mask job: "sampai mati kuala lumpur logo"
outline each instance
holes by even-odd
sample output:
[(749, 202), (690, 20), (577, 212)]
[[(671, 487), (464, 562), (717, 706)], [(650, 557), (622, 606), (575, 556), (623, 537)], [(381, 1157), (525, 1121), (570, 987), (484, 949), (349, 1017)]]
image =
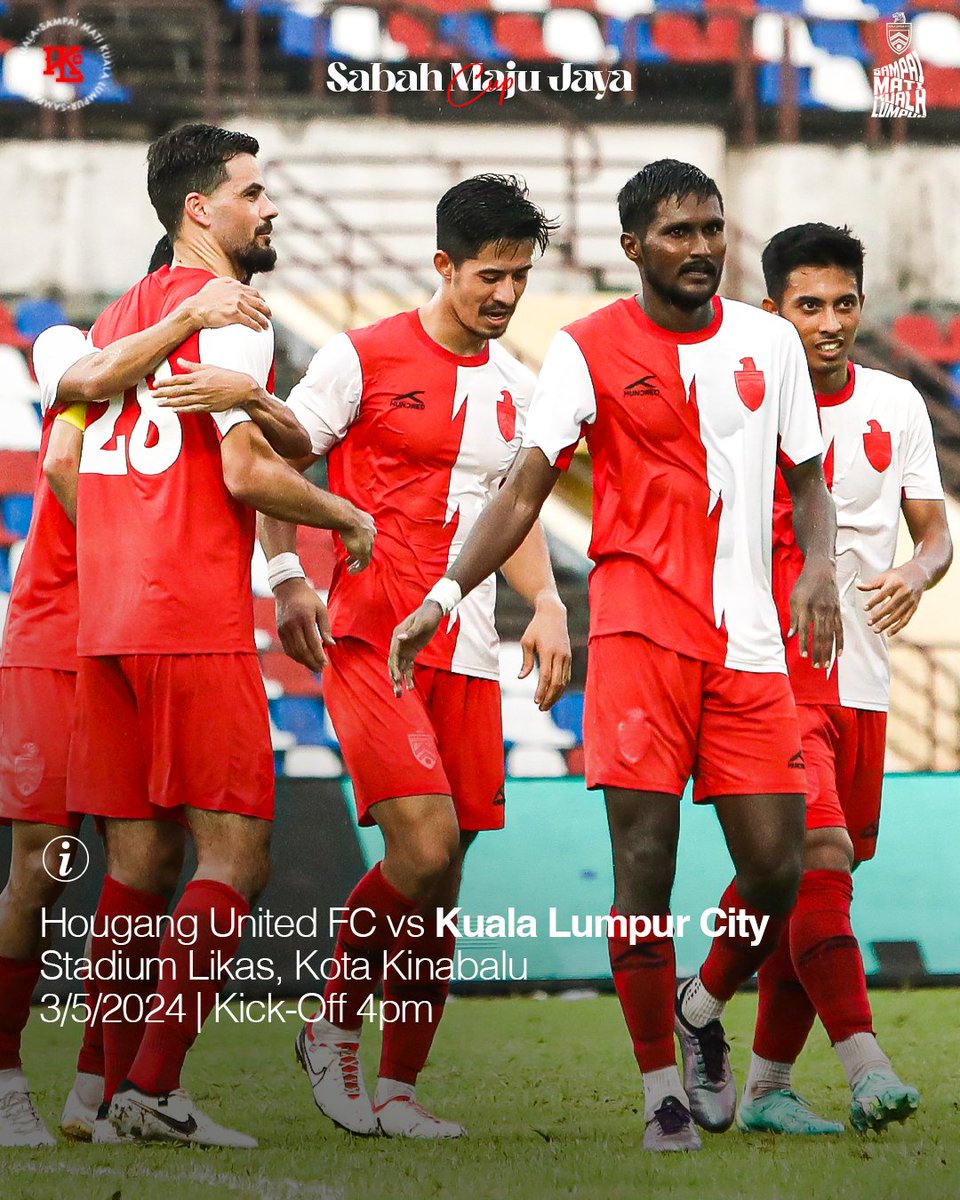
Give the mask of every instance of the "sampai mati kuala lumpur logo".
[(915, 52), (911, 51), (912, 29), (904, 12), (896, 12), (886, 26), (887, 45), (897, 57), (895, 61), (873, 70), (874, 105), (872, 115), (876, 117), (913, 118), (926, 116), (926, 93), (922, 63)]
[(62, 17), (44, 21), (28, 34), (20, 46), (8, 51), (4, 68), (4, 82), (8, 90), (44, 107), (62, 111), (81, 109), (93, 103), (107, 90), (112, 78), (112, 56), (106, 40), (95, 27), (77, 17)]

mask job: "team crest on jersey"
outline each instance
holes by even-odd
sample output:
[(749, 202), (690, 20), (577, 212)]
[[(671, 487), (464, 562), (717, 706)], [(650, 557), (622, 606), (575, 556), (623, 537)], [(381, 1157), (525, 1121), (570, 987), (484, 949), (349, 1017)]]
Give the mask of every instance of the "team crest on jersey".
[(419, 763), (429, 770), (435, 767), (438, 761), (435, 743), (428, 734), (415, 732), (408, 735), (408, 740), (412, 753)]
[(14, 773), (17, 789), (22, 796), (27, 797), (32, 795), (36, 792), (42, 781), (45, 769), (45, 761), (40, 753), (38, 745), (32, 743), (24, 743), (19, 753), (14, 757)]
[(497, 418), (501, 435), (505, 441), (509, 443), (514, 439), (516, 431), (516, 410), (514, 401), (510, 391), (503, 389), (500, 394), (500, 399), (497, 404)]
[(868, 423), (868, 431), (863, 434), (864, 449), (868, 460), (873, 468), (879, 473), (884, 472), (890, 465), (892, 458), (892, 447), (891, 436), (888, 431), (883, 431), (878, 421), (871, 419)]
[(734, 373), (735, 382), (738, 394), (744, 405), (752, 412), (757, 411), (762, 404), (765, 394), (765, 379), (762, 371), (757, 369), (754, 360), (750, 357), (740, 359), (742, 369)]

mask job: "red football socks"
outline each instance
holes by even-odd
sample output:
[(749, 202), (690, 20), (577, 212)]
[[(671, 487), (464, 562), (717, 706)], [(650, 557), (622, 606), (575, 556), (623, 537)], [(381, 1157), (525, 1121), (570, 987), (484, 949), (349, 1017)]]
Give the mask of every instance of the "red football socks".
[[(325, 1007), (324, 1019), (334, 1026), (347, 1030), (358, 1029), (362, 1023), (361, 1007), (373, 994), (382, 975), (384, 952), (391, 949), (405, 926), (405, 918), (415, 910), (417, 902), (403, 895), (386, 880), (378, 863), (361, 878), (348, 898), (336, 943), (334, 957), (339, 969), (327, 983), (324, 991)], [(351, 929), (351, 916), (356, 913), (356, 926)], [(360, 961), (366, 961), (367, 969), (359, 969)]]
[(726, 889), (717, 907), (725, 912), (735, 909), (754, 917), (758, 921), (766, 917), (764, 932), (757, 945), (751, 945), (753, 938), (750, 934), (739, 936), (736, 928), (726, 931), (713, 939), (712, 946), (700, 971), (700, 978), (707, 991), (718, 1000), (726, 1002), (735, 994), (739, 987), (749, 979), (776, 945), (782, 929), (786, 923), (786, 918), (762, 914), (746, 903), (739, 894), (734, 880)]
[(95, 1000), (97, 989), (101, 994), (102, 1043), (104, 1086), (104, 1101), (109, 1102), (118, 1084), (126, 1077), (143, 1035), (148, 1002), (156, 983), (155, 971), (149, 969), (148, 962), (156, 957), (160, 938), (154, 932), (146, 936), (134, 929), (137, 919), (148, 918), (142, 923), (156, 929), (157, 920), (166, 910), (166, 898), (128, 887), (108, 875), (104, 879), (95, 919), (95, 933), (115, 931), (129, 920), (132, 936), (123, 945), (115, 944), (110, 936), (93, 936), (90, 943), (90, 957), (93, 964), (112, 959), (118, 969), (108, 973), (92, 992), (90, 998)]
[[(639, 938), (632, 944), (628, 937), (609, 936), (608, 943), (613, 980), (641, 1071), (647, 1073), (675, 1066), (674, 1027), (674, 1003), (676, 980), (675, 952), (672, 938), (652, 934)], [(667, 922), (668, 916), (654, 918), (655, 923)], [(616, 909), (611, 909), (611, 916), (618, 916)]]
[(41, 972), (41, 960), (37, 958), (23, 960), (0, 957), (0, 1070), (16, 1069), (21, 1066), (20, 1050), (21, 1036), (29, 1017), (31, 998)]
[[(239, 944), (238, 921), (251, 910), (245, 898), (226, 884), (210, 880), (193, 880), (186, 887), (173, 915), (173, 925), (161, 941), (158, 953), (161, 960), (171, 960), (156, 988), (158, 999), (127, 1077), (136, 1088), (150, 1095), (164, 1094), (179, 1088), (182, 1065), (221, 989), (224, 973)], [(196, 926), (196, 938), (182, 939), (176, 933)]]
[[(417, 1010), (387, 1008), (387, 1014), (415, 1012), (417, 1016), (391, 1021), (384, 1026), (379, 1074), (380, 1078), (396, 1080), (413, 1086), (426, 1062), (442, 1015), (449, 990), (449, 979), (437, 977), (437, 964), (452, 959), (456, 940), (454, 934), (447, 930), (437, 933), (436, 904), (421, 910), (425, 931), (418, 937), (406, 929), (391, 947), (389, 956), (400, 968), (387, 971), (383, 978), (383, 997), (385, 1005), (419, 1003)], [(441, 969), (440, 975), (449, 974)]]
[(761, 965), (758, 971), (758, 1012), (753, 1047), (754, 1054), (772, 1062), (793, 1064), (798, 1058), (815, 1021), (816, 1011), (795, 971), (790, 950), (790, 925), (782, 932), (776, 948)]
[(832, 1043), (840, 1042), (857, 1033), (873, 1033), (872, 1020), (862, 959), (849, 919), (853, 885), (851, 875), (842, 871), (820, 869), (805, 872), (802, 877), (797, 904), (789, 924), (790, 948), (796, 973), (820, 1017)]

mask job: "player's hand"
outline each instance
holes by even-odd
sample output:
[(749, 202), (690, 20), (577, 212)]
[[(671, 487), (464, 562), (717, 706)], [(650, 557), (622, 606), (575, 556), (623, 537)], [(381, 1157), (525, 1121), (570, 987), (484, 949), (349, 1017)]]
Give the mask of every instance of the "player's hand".
[(336, 645), (332, 635), (326, 606), (314, 590), (305, 579), (297, 578), (278, 584), (275, 589), (277, 627), (283, 650), (292, 659), (314, 672), (319, 672), (328, 664), (324, 647)]
[(388, 666), (395, 696), (401, 696), (404, 685), (409, 691), (414, 687), (413, 668), (416, 655), (429, 642), (436, 632), (443, 617), (442, 608), (434, 601), (424, 601), (419, 608), (394, 629), (389, 653)]
[(856, 584), (859, 591), (876, 593), (865, 603), (865, 609), (869, 615), (868, 623), (876, 633), (891, 636), (901, 631), (909, 622), (917, 610), (927, 582), (926, 576), (914, 563), (909, 562), (899, 567), (892, 568), (868, 581)]
[(559, 699), (571, 677), (572, 655), (567, 626), (566, 608), (554, 593), (538, 600), (534, 614), (520, 641), (523, 652), (523, 662), (518, 678), (526, 678), (532, 670), (536, 660), (539, 664), (539, 680), (534, 699), (540, 710), (547, 711)]
[(800, 656), (811, 660), (815, 668), (828, 667), (843, 650), (843, 631), (834, 564), (829, 559), (808, 557), (790, 598), (791, 621), (788, 636), (798, 634)]
[(151, 392), (160, 407), (170, 408), (182, 413), (219, 413), (251, 402), (259, 392), (259, 387), (251, 376), (225, 368), (197, 363), (178, 358), (177, 363), (185, 372), (156, 382)]
[(353, 518), (345, 527), (340, 528), (337, 532), (349, 556), (347, 566), (348, 573), (355, 574), (366, 568), (371, 560), (376, 532), (375, 522), (370, 514), (352, 506)]
[(188, 313), (195, 330), (206, 328), (217, 328), (239, 323), (258, 332), (269, 327), (270, 309), (260, 293), (254, 288), (237, 280), (228, 278), (218, 278), (209, 281), (199, 292), (183, 301), (180, 307)]

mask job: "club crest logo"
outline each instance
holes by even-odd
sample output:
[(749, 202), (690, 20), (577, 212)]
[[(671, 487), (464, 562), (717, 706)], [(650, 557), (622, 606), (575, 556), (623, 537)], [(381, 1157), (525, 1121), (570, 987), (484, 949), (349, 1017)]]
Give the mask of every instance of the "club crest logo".
[(501, 390), (500, 399), (497, 404), (497, 417), (500, 433), (504, 440), (509, 443), (514, 439), (516, 431), (516, 410), (512, 394), (507, 390)]
[(757, 411), (762, 404), (765, 394), (765, 379), (762, 371), (758, 370), (752, 358), (748, 357), (740, 360), (742, 369), (734, 373), (735, 382), (738, 394), (744, 405), (752, 412)]
[(890, 466), (892, 458), (892, 445), (890, 433), (882, 430), (880, 423), (872, 419), (868, 423), (868, 431), (864, 432), (863, 437), (864, 449), (868, 460), (873, 468), (880, 474)]
[(431, 769), (436, 766), (438, 760), (435, 743), (429, 734), (416, 732), (408, 734), (408, 741), (412, 752), (417, 761), (427, 769)]
[(895, 55), (902, 55), (910, 48), (912, 37), (912, 30), (911, 25), (906, 19), (905, 12), (894, 12), (892, 20), (886, 23), (886, 34), (888, 45)]
[(33, 795), (39, 787), (44, 775), (45, 763), (37, 745), (33, 743), (24, 743), (19, 753), (14, 757), (14, 773), (17, 789), (22, 796), (27, 797)]

